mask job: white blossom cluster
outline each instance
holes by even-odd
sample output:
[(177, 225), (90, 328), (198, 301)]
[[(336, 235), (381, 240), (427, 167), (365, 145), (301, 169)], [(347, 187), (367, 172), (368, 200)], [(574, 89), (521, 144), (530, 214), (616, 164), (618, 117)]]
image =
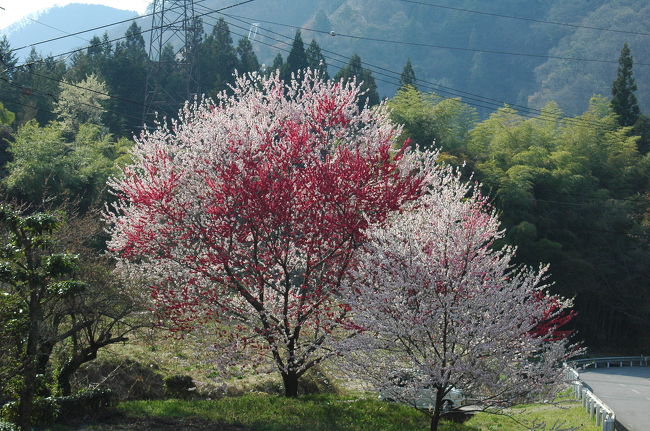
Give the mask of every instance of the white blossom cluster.
[(537, 270), (513, 265), (515, 249), (509, 247), (495, 248), (495, 241), (503, 237), (496, 214), (476, 189), (448, 170), (439, 170), (430, 176), (430, 191), (413, 208), (393, 217), (384, 225), (374, 227), (344, 290), (353, 312), (352, 318), (360, 334), (343, 342), (341, 348), (351, 372), (367, 380), (386, 397), (415, 405), (425, 395), (432, 398), (431, 413), (441, 409), (442, 404), (435, 405), (437, 391), (444, 400), (453, 388), (461, 389), (477, 406), (498, 406), (535, 397), (554, 395), (562, 382), (562, 362), (577, 348), (557, 331), (572, 302), (549, 294), (545, 280), (546, 266)]

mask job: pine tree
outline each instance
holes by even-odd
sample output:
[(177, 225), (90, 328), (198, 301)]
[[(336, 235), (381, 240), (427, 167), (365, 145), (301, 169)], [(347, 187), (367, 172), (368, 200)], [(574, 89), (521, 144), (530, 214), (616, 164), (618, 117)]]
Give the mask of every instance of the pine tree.
[(616, 79), (613, 81), (611, 106), (613, 110), (618, 116), (618, 121), (621, 126), (632, 126), (638, 119), (640, 112), (636, 97), (634, 93), (637, 89), (633, 74), (633, 60), (627, 43), (625, 43), (619, 58), (619, 66)]
[(239, 73), (257, 72), (260, 68), (259, 62), (253, 49), (252, 44), (248, 38), (243, 38), (238, 41), (237, 53), (239, 57), (240, 67)]
[(200, 92), (207, 94), (215, 93), (224, 90), (228, 88), (228, 84), (233, 82), (233, 72), (240, 67), (228, 25), (223, 18), (220, 18), (212, 30), (211, 34), (206, 38), (201, 47), (198, 62), (198, 69), (200, 73)]
[(324, 80), (328, 80), (329, 76), (327, 70), (327, 64), (325, 58), (322, 53), (320, 47), (316, 41), (312, 40), (309, 46), (306, 51), (307, 63), (309, 68), (313, 70), (317, 70), (321, 76)]
[(292, 74), (295, 74), (299, 71), (308, 68), (308, 62), (300, 30), (297, 30), (294, 39), (293, 43), (282, 72), (282, 76), (285, 81), (289, 81)]
[(362, 83), (361, 88), (365, 95), (359, 98), (358, 104), (361, 109), (366, 102), (371, 106), (379, 103), (379, 96), (377, 92), (377, 87), (374, 78), (369, 70), (362, 68), (361, 57), (354, 53), (347, 66), (339, 70), (333, 79), (336, 81), (342, 80), (346, 82), (353, 79), (358, 83), (364, 82)]
[(275, 57), (272, 64), (270, 71), (274, 73), (277, 71), (282, 71), (284, 65), (284, 61), (282, 56), (279, 52)]
[(412, 66), (410, 59), (408, 59), (406, 64), (402, 72), (400, 79), (400, 88), (403, 88), (409, 85), (417, 89), (415, 73)]

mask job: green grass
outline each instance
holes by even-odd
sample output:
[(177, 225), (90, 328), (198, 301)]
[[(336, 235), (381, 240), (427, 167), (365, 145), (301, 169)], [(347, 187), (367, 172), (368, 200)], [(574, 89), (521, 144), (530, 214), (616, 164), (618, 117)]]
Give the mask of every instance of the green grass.
[[(173, 400), (124, 402), (118, 407), (129, 416), (174, 417), (180, 418), (197, 417), (220, 423), (244, 426), (253, 431), (412, 431), (423, 431), (429, 428), (429, 417), (407, 406), (373, 400), (331, 395), (313, 395), (294, 399), (262, 394), (250, 394), (239, 397), (228, 397), (217, 400), (203, 401), (187, 401)], [(560, 402), (560, 407), (547, 404), (535, 404), (513, 408), (508, 411), (515, 419), (507, 416), (483, 413), (478, 414), (463, 424), (443, 422), (440, 431), (516, 431), (528, 429), (517, 422), (546, 424), (548, 430), (574, 428), (584, 431), (597, 431), (595, 424), (576, 403), (565, 400)]]

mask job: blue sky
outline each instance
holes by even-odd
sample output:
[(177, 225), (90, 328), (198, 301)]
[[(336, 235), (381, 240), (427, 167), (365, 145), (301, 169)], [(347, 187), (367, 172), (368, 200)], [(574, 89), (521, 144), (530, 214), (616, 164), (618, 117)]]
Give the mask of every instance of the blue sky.
[(55, 6), (63, 6), (73, 3), (98, 4), (109, 6), (120, 9), (135, 11), (139, 13), (144, 13), (147, 6), (152, 0), (0, 0), (0, 6), (4, 9), (0, 9), (0, 31), (28, 16), (34, 18), (38, 19), (34, 14), (48, 9)]

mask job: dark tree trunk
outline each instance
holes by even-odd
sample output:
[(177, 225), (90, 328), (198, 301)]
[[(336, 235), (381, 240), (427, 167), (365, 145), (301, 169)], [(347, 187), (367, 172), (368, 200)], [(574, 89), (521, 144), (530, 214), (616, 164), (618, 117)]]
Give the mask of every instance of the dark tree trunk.
[[(18, 425), (21, 431), (31, 431), (33, 403), (36, 390), (36, 385), (38, 346), (40, 314), (40, 310), (38, 297), (36, 293), (32, 293), (30, 299), (29, 327), (25, 353), (23, 362), (24, 370), (24, 377), (23, 386), (20, 392), (19, 408), (18, 415)], [(31, 292), (35, 292), (35, 287)]]
[(294, 398), (298, 396), (298, 382), (299, 376), (294, 371), (290, 371), (286, 373), (283, 372), (282, 375), (285, 391), (285, 396), (290, 397), (294, 397)]
[(431, 419), (430, 431), (437, 431), (441, 415), (443, 405), (443, 401), (444, 395), (443, 388), (435, 388), (437, 389), (436, 393), (436, 397), (434, 410)]
[(83, 361), (79, 358), (73, 358), (65, 363), (59, 370), (57, 381), (58, 388), (62, 396), (67, 396), (71, 395), (71, 385), (70, 381), (72, 376), (83, 363), (88, 361)]

